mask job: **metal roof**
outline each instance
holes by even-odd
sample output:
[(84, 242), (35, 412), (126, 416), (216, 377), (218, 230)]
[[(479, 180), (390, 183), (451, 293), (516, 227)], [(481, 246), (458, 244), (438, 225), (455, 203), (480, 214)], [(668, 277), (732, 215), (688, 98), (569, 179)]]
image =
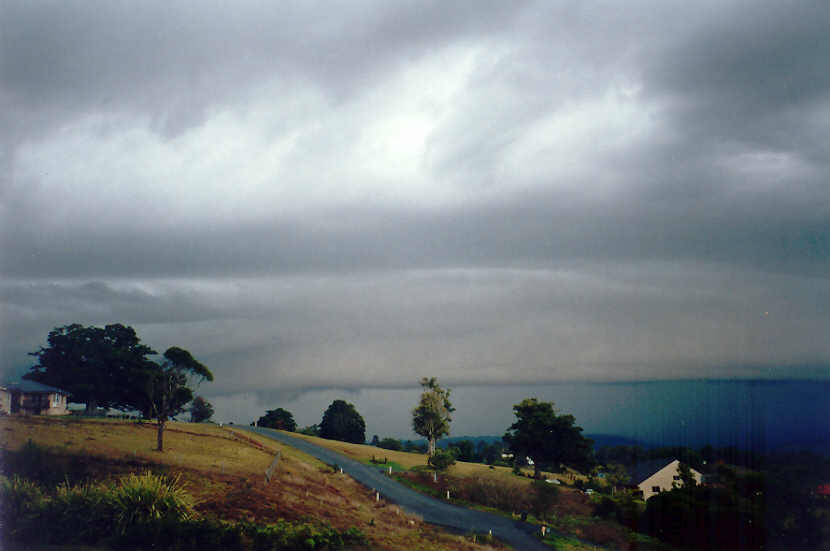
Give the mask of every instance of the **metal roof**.
[(675, 458), (660, 458), (639, 462), (627, 468), (631, 484), (637, 485), (644, 481), (648, 478), (674, 461), (675, 461)]
[(10, 391), (17, 390), (27, 393), (56, 393), (69, 394), (69, 393), (61, 389), (29, 380), (23, 380), (19, 382), (9, 383), (4, 383), (0, 384), (0, 387)]

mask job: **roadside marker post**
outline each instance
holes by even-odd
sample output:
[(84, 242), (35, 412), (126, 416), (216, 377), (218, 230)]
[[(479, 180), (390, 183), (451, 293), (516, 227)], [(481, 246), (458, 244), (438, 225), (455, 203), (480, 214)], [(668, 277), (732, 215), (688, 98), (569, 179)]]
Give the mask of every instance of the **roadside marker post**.
[(266, 483), (269, 483), (278, 465), (280, 459), (281, 453), (279, 450), (271, 464), (265, 472)]

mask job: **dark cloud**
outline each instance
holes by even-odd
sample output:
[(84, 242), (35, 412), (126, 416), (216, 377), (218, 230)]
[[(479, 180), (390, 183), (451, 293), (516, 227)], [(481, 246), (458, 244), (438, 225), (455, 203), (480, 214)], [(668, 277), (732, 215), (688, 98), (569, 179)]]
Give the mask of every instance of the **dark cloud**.
[(828, 56), (830, 12), (822, 3), (604, 3), (600, 2), (353, 4), (324, 12), (299, 2), (272, 6), (148, 3), (132, 8), (109, 2), (69, 5), (58, 3), (4, 3), (0, 39), (0, 253), (3, 371), (20, 374), (51, 328), (70, 323), (129, 323), (156, 349), (185, 345), (219, 374), (213, 392), (234, 409), (235, 400), (296, 401), (310, 388), (328, 400), (332, 389), (407, 388), (427, 371), (454, 385), (704, 377), (828, 378), (830, 354), (826, 341), (830, 267), (830, 194), (827, 190), (830, 82), (821, 62)]

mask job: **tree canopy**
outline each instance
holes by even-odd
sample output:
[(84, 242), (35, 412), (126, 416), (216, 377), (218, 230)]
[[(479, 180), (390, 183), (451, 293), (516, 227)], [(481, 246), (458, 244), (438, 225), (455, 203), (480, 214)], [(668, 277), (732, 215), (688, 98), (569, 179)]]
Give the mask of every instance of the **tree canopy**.
[(214, 412), (213, 406), (205, 399), (201, 396), (197, 396), (193, 401), (190, 408), (191, 418), (191, 422), (201, 422), (209, 420), (212, 416)]
[(454, 410), (449, 400), (450, 390), (442, 388), (438, 383), (436, 377), (423, 378), (420, 383), (423, 389), (418, 404), (412, 413), (413, 418), (412, 425), (414, 432), (428, 439), (429, 443), (428, 453), (431, 457), (435, 452), (436, 441), (442, 437), (449, 434), (451, 419), (450, 415)]
[(163, 452), (163, 434), (166, 422), (170, 418), (184, 411), (184, 406), (193, 399), (192, 385), (203, 380), (213, 381), (213, 376), (208, 368), (193, 358), (190, 352), (177, 347), (171, 347), (165, 352), (161, 363), (147, 362), (144, 370), (138, 374), (135, 387), (136, 392), (133, 406), (142, 411), (145, 416), (157, 419), (157, 450)]
[(296, 423), (293, 417), (292, 413), (282, 408), (277, 408), (273, 410), (267, 410), (265, 415), (260, 417), (257, 422), (257, 426), (295, 432), (296, 430)]
[(156, 354), (151, 348), (141, 343), (133, 327), (116, 324), (100, 327), (72, 324), (53, 329), (46, 338), (49, 345), (29, 354), (36, 357), (37, 361), (23, 378), (57, 387), (69, 392), (73, 401), (86, 404), (87, 414), (93, 414), (98, 407), (125, 409), (132, 407), (133, 396), (130, 388), (138, 373), (147, 368), (148, 356)]
[(561, 463), (583, 470), (592, 463), (592, 441), (582, 436), (582, 428), (574, 425), (575, 419), (572, 415), (556, 415), (553, 402), (540, 402), (535, 398), (528, 398), (513, 407), (516, 420), (504, 435), (503, 439), (515, 455), (530, 457), (534, 463), (535, 478), (539, 478), (541, 466), (547, 464), (558, 470)]
[(353, 405), (342, 400), (334, 400), (324, 414), (320, 426), (320, 436), (324, 438), (338, 440), (348, 442), (361, 444), (365, 443), (365, 423), (362, 417), (356, 410)]

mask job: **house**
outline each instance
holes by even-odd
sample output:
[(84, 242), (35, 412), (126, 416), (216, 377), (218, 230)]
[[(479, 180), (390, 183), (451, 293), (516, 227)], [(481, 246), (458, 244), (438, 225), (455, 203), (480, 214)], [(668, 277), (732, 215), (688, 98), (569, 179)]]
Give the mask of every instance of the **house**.
[[(647, 500), (654, 495), (664, 491), (668, 491), (682, 484), (679, 471), (680, 461), (663, 458), (638, 463), (629, 468), (630, 486), (637, 488), (642, 494), (643, 499)], [(689, 468), (698, 485), (702, 482), (702, 474), (696, 470)]]
[(68, 415), (68, 393), (60, 389), (32, 381), (25, 380), (19, 383), (0, 384), (0, 414), (64, 415)]

